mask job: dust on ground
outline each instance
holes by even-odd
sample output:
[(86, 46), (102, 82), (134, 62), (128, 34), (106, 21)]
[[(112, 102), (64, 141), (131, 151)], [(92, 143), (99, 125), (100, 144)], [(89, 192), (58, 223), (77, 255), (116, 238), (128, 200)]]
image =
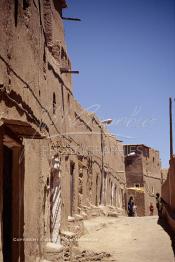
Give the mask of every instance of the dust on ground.
[[(85, 221), (86, 234), (79, 239), (79, 258), (77, 256), (77, 261), (105, 261), (128, 262), (174, 262), (173, 252), (171, 248), (171, 242), (168, 236), (164, 231), (157, 223), (157, 217), (154, 216), (150, 217), (130, 217), (132, 218), (124, 217), (115, 218), (103, 217), (99, 217), (95, 218)], [(86, 254), (90, 254), (89, 259), (90, 260), (86, 259)], [(84, 255), (82, 255), (84, 251)]]

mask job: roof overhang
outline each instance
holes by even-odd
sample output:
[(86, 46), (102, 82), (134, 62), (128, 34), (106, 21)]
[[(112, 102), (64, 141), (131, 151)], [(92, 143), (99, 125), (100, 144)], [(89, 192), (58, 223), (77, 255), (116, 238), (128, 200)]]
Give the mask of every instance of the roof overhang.
[(38, 139), (42, 139), (46, 137), (39, 133), (40, 132), (28, 123), (20, 120), (14, 120), (2, 118), (0, 120), (0, 126), (16, 135), (17, 137), (22, 138)]

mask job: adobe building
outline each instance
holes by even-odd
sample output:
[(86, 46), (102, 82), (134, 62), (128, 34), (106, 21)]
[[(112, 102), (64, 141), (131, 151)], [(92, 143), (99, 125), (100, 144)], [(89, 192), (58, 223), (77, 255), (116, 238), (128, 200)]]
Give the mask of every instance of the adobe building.
[(83, 220), (91, 216), (94, 211), (100, 214), (100, 206), (108, 206), (122, 211), (125, 206), (125, 198), (126, 183), (123, 147), (122, 143), (110, 134), (99, 119), (93, 113), (85, 111), (73, 96), (71, 75), (72, 71), (71, 64), (65, 44), (62, 11), (67, 5), (65, 0), (45, 0), (41, 1), (21, 0), (1, 0), (0, 5), (0, 138), (0, 261), (7, 262), (11, 261), (15, 262), (53, 261), (72, 261), (72, 246), (83, 230)]
[(125, 157), (126, 184), (127, 183), (128, 198), (133, 195), (135, 203), (137, 207), (137, 215), (142, 216), (149, 215), (149, 209), (150, 203), (153, 203), (154, 209), (154, 214), (157, 214), (156, 205), (156, 201), (155, 197), (156, 193), (161, 193), (161, 185), (162, 181), (161, 172), (161, 163), (158, 151), (151, 148), (142, 144), (138, 145), (125, 145), (124, 147)]

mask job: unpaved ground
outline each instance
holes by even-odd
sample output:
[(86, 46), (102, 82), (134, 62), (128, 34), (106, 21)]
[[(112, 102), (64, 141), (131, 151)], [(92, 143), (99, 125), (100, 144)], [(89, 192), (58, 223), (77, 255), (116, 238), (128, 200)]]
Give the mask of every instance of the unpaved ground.
[(85, 226), (87, 230), (87, 234), (80, 238), (79, 245), (81, 250), (92, 250), (96, 252), (106, 252), (112, 254), (110, 261), (123, 262), (174, 262), (174, 258), (169, 237), (157, 223), (157, 217), (136, 217), (132, 218), (124, 217), (114, 218), (98, 217), (85, 222)]

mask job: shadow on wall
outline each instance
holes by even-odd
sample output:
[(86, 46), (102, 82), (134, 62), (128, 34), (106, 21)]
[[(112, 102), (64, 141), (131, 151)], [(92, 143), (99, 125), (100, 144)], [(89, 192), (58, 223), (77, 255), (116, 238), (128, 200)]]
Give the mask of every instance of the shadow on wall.
[(174, 256), (175, 258), (175, 235), (172, 230), (168, 223), (164, 217), (159, 217), (158, 221), (157, 222), (158, 226), (159, 224), (169, 236), (171, 241), (172, 248), (173, 250)]

